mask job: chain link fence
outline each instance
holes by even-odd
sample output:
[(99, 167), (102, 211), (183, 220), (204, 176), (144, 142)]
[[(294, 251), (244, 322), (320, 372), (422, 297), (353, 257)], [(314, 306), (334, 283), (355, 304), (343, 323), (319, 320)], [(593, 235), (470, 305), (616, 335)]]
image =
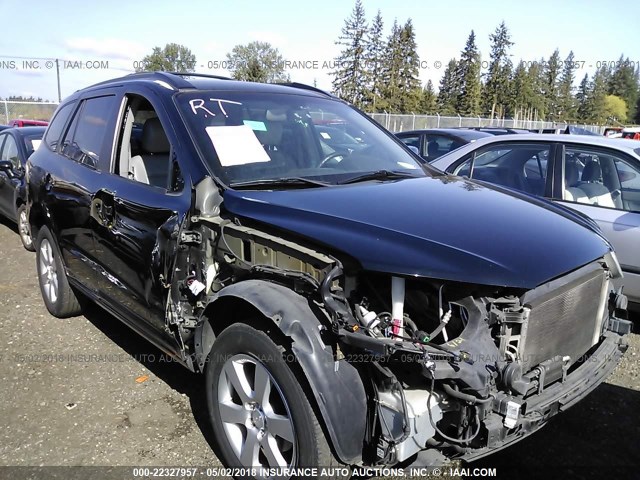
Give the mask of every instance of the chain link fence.
[(34, 102), (16, 101), (0, 100), (0, 124), (7, 124), (13, 120), (30, 120), (49, 121), (58, 106), (58, 103), (48, 102)]
[[(448, 116), (432, 115), (393, 114), (385, 113), (368, 113), (370, 117), (392, 132), (398, 132), (417, 129), (471, 127), (495, 127), (529, 129), (537, 129), (561, 127), (566, 127), (566, 124), (541, 121), (534, 121), (515, 119), (495, 119), (477, 117)], [(56, 109), (58, 104), (54, 102), (33, 102), (0, 100), (0, 124), (7, 124), (12, 120), (21, 119), (49, 121)], [(603, 134), (604, 127), (595, 125), (578, 125), (581, 127), (598, 134)], [(320, 112), (314, 114), (314, 120), (327, 121), (331, 120), (332, 115)]]
[[(441, 128), (474, 127), (497, 127), (526, 129), (530, 130), (537, 129), (567, 127), (565, 123), (511, 119), (505, 119), (473, 117), (430, 115), (397, 114), (379, 113), (370, 113), (369, 116), (386, 128), (393, 132), (398, 132), (418, 129)], [(604, 127), (596, 125), (585, 125), (579, 124), (580, 127), (597, 134), (603, 134)]]

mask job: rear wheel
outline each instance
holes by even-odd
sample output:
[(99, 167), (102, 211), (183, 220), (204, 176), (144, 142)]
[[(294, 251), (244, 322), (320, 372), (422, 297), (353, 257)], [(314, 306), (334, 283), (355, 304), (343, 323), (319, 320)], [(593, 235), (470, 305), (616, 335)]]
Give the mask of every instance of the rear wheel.
[(256, 468), (257, 478), (265, 478), (260, 473), (261, 468), (329, 467), (340, 466), (333, 455), (314, 411), (299, 381), (285, 360), (287, 350), (275, 343), (267, 334), (248, 325), (239, 323), (229, 327), (217, 338), (209, 355), (206, 371), (207, 402), (215, 436), (225, 463), (232, 467)]
[(75, 294), (69, 284), (56, 242), (47, 227), (43, 227), (38, 234), (36, 254), (37, 271), (42, 296), (46, 307), (53, 316), (60, 318), (75, 316), (81, 314), (81, 307)]
[(17, 215), (18, 229), (21, 241), (25, 249), (29, 251), (35, 251), (34, 244), (31, 234), (31, 231), (26, 208), (24, 204), (19, 207), (17, 211)]

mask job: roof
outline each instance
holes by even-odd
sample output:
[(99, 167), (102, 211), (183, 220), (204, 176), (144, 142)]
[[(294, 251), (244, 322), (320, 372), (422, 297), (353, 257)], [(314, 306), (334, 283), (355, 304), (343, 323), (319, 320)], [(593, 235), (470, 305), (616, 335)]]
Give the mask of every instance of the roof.
[(469, 140), (475, 140), (488, 137), (492, 137), (494, 136), (485, 132), (480, 132), (472, 129), (446, 128), (434, 128), (430, 129), (421, 129), (398, 132), (395, 135), (420, 134), (430, 133), (435, 134), (439, 133)]
[(46, 126), (29, 126), (25, 127), (17, 128), (12, 128), (11, 131), (24, 136), (35, 135), (40, 134), (44, 134), (47, 128)]
[(616, 138), (611, 138), (602, 136), (580, 135), (535, 134), (517, 134), (506, 136), (491, 136), (477, 140), (473, 145), (474, 149), (484, 145), (488, 145), (500, 142), (534, 142), (579, 143), (584, 145), (614, 148), (639, 155), (640, 146), (638, 140), (632, 140)]
[(249, 91), (256, 92), (294, 94), (330, 98), (337, 98), (332, 95), (319, 89), (308, 85), (297, 83), (269, 84), (234, 80), (226, 77), (194, 73), (156, 72), (140, 72), (109, 80), (90, 86), (77, 92), (123, 85), (132, 82), (144, 82), (157, 89), (180, 90), (190, 90), (194, 89), (201, 90)]

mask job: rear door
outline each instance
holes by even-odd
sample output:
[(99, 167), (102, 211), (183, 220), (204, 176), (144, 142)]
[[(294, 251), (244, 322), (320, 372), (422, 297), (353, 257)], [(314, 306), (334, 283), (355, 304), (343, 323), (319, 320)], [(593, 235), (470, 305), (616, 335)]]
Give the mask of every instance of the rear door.
[[(46, 202), (62, 255), (70, 276), (84, 287), (92, 289), (96, 282), (96, 260), (94, 256), (93, 225), (90, 213), (92, 196), (103, 187), (100, 166), (104, 161), (110, 161), (114, 135), (115, 112), (118, 103), (115, 93), (105, 92), (98, 96), (87, 97), (81, 100), (77, 107), (69, 107), (70, 111), (58, 112), (64, 116), (59, 119), (60, 124), (52, 124), (44, 140), (45, 147), (53, 153), (46, 163), (46, 174), (42, 184), (47, 198)], [(73, 109), (75, 114), (68, 117)]]
[[(116, 128), (117, 134), (116, 149), (109, 167), (105, 169), (100, 187), (92, 199), (91, 211), (94, 222), (95, 255), (101, 271), (98, 277), (100, 296), (113, 309), (121, 312), (124, 317), (136, 316), (137, 326), (165, 333), (165, 313), (168, 285), (172, 275), (179, 229), (189, 210), (191, 202), (190, 189), (183, 182), (178, 157), (178, 143), (170, 120), (162, 103), (154, 93), (142, 88), (129, 87), (120, 106)], [(134, 125), (142, 125), (142, 136), (134, 133)]]

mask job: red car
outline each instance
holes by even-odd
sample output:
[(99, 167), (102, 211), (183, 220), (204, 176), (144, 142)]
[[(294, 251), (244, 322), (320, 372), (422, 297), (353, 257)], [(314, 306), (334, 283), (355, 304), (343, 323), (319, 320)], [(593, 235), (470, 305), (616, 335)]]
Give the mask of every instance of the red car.
[(10, 127), (16, 127), (39, 126), (48, 126), (49, 122), (45, 121), (33, 120), (17, 119), (13, 119), (9, 124)]

